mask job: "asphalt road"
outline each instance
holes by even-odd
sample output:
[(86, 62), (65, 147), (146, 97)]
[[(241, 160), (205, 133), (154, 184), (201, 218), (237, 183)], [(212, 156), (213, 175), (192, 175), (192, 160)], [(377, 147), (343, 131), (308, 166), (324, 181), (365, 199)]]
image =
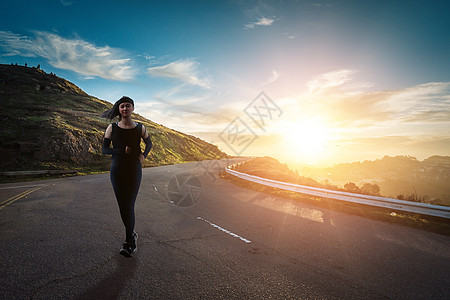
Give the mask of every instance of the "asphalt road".
[(141, 187), (136, 206), (136, 230), (139, 234), (138, 251), (132, 259), (119, 255), (124, 233), (108, 174), (104, 174), (0, 185), (0, 299), (283, 299), (450, 299), (450, 237), (403, 226), (377, 221), (266, 195), (244, 189), (221, 179), (217, 175), (218, 166), (226, 163), (210, 161), (144, 169)]

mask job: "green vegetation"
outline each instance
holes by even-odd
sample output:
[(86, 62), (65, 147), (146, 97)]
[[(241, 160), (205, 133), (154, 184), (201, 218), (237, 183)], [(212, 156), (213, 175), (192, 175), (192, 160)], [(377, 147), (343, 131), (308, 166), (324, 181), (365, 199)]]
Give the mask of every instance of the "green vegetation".
[(377, 184), (380, 189), (379, 193), (388, 197), (433, 204), (450, 206), (450, 184), (450, 157), (446, 156), (432, 156), (422, 161), (410, 156), (400, 156), (392, 157), (387, 156), (373, 161), (368, 161), (339, 164), (329, 168), (299, 168), (302, 174), (304, 174), (322, 182), (331, 182), (335, 185), (342, 186), (348, 182), (352, 182), (363, 187), (366, 183)]
[[(292, 192), (255, 183), (240, 179), (223, 171), (221, 177), (237, 185), (263, 193), (306, 203), (351, 214), (357, 215), (373, 219), (401, 224), (444, 234), (450, 235), (450, 223), (446, 220), (441, 218), (422, 215), (360, 204), (324, 198)], [(286, 182), (317, 187), (336, 189), (337, 187), (329, 185), (323, 185), (312, 179), (307, 177), (301, 176), (295, 171), (291, 170), (288, 166), (279, 162), (275, 159), (268, 157), (263, 157), (250, 160), (236, 167), (235, 170), (241, 172), (269, 179)], [(360, 189), (353, 183), (348, 183), (345, 189), (338, 189), (350, 192), (353, 189)], [(373, 192), (377, 192), (376, 185), (370, 185), (369, 191)]]
[[(100, 117), (102, 112), (112, 107), (111, 103), (88, 95), (72, 83), (36, 68), (7, 65), (0, 65), (0, 96), (2, 107), (0, 118), (3, 122), (0, 128), (0, 149), (2, 156), (0, 163), (0, 171), (40, 170), (45, 169), (75, 170), (82, 174), (109, 170), (110, 157), (101, 154), (101, 144), (108, 121)], [(215, 146), (196, 137), (173, 130), (135, 114), (134, 119), (146, 126), (153, 143), (152, 150), (144, 163), (144, 167), (209, 159), (218, 159), (228, 157)]]

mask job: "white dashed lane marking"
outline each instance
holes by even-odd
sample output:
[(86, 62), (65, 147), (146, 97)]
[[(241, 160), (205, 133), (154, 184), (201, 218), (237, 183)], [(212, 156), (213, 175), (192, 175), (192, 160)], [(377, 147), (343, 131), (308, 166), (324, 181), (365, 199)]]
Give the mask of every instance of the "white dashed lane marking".
[(207, 223), (213, 227), (228, 234), (233, 237), (235, 237), (246, 243), (251, 243), (251, 241), (232, 232), (217, 225), (201, 217), (197, 217), (198, 220), (201, 220)]

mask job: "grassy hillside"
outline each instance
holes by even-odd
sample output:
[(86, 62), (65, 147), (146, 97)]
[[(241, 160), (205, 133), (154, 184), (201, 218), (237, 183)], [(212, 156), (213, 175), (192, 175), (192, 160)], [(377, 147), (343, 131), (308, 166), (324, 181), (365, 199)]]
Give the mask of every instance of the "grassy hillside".
[[(0, 128), (0, 149), (2, 156), (0, 163), (0, 171), (52, 169), (73, 169), (83, 171), (100, 171), (109, 169), (110, 157), (101, 154), (101, 145), (105, 129), (110, 122), (99, 117), (104, 110), (112, 107), (111, 103), (88, 95), (74, 84), (64, 79), (36, 68), (8, 65), (0, 65), (0, 99), (2, 106), (0, 117), (2, 124)], [(147, 128), (153, 143), (153, 147), (143, 166), (152, 166), (200, 160), (223, 158), (227, 156), (215, 146), (195, 137), (168, 128), (135, 114), (134, 119), (144, 124)]]

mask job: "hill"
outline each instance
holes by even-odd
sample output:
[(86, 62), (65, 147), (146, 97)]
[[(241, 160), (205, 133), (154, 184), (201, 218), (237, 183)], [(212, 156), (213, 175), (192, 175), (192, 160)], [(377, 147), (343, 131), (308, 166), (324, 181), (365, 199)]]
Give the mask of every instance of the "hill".
[(367, 183), (377, 184), (381, 189), (380, 193), (388, 197), (420, 201), (422, 202), (450, 206), (450, 187), (448, 183), (450, 180), (450, 156), (432, 156), (422, 161), (410, 156), (395, 156), (397, 157), (384, 156), (383, 158), (372, 161), (368, 161), (338, 164), (329, 168), (300, 168), (299, 170), (303, 175), (311, 177), (321, 182), (328, 182), (342, 187), (345, 183), (353, 182), (357, 185), (361, 185)]
[(257, 157), (244, 163), (240, 165), (235, 168), (237, 171), (260, 177), (278, 181), (310, 186), (317, 187), (323, 187), (320, 183), (308, 177), (301, 176), (296, 172), (289, 168), (288, 165), (280, 163), (279, 161), (274, 158), (265, 156), (266, 157)]
[[(320, 169), (312, 168), (305, 168), (300, 171), (293, 170), (287, 165), (281, 163), (272, 157), (260, 157), (249, 161), (237, 167), (236, 170), (249, 174), (273, 180), (354, 193), (395, 198), (412, 201), (450, 206), (450, 190), (448, 184), (450, 177), (450, 157), (442, 156), (433, 156), (421, 162), (413, 157), (405, 156), (390, 157), (386, 156), (382, 159), (372, 161), (356, 162), (348, 164), (339, 164), (331, 168)], [(317, 178), (324, 179), (322, 184)]]
[[(2, 156), (0, 163), (0, 171), (9, 171), (49, 169), (73, 169), (83, 171), (94, 171), (109, 170), (110, 157), (101, 154), (101, 145), (104, 133), (109, 121), (99, 117), (103, 111), (112, 107), (111, 103), (96, 98), (87, 94), (74, 84), (53, 74), (49, 74), (38, 68), (13, 65), (0, 65), (0, 102), (2, 106), (0, 117), (2, 124), (0, 128), (0, 149)], [(196, 137), (179, 132), (153, 122), (135, 113), (132, 118), (146, 126), (153, 143), (153, 147), (143, 166), (153, 166), (201, 160), (224, 158), (228, 156), (215, 146)]]

